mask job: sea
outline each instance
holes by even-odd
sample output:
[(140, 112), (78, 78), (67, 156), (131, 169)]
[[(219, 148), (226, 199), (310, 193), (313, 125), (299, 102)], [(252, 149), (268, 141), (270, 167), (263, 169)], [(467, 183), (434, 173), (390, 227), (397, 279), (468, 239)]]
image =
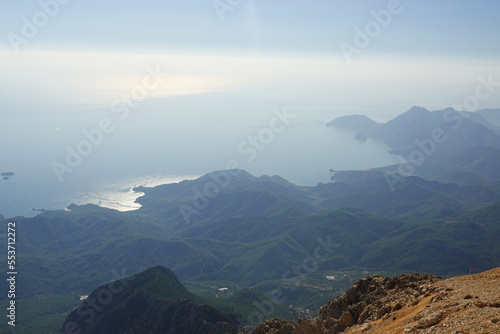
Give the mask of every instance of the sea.
[(31, 217), (47, 210), (63, 210), (72, 203), (80, 205), (89, 203), (121, 211), (137, 210), (140, 206), (135, 200), (144, 194), (132, 190), (139, 186), (151, 187), (193, 179), (210, 172), (236, 166), (256, 176), (267, 175), (278, 175), (297, 185), (308, 186), (330, 182), (331, 170), (367, 169), (400, 163), (399, 157), (389, 153), (386, 144), (369, 139), (362, 141), (355, 139), (355, 133), (327, 127), (324, 122), (301, 119), (283, 125), (270, 113), (267, 121), (238, 128), (222, 124), (212, 128), (199, 127), (194, 131), (185, 133), (180, 129), (170, 128), (166, 130), (153, 125), (143, 131), (117, 131), (103, 140), (103, 144), (94, 147), (92, 153), (82, 158), (81, 163), (69, 172), (63, 174), (63, 181), (58, 180), (52, 167), (54, 160), (64, 165), (68, 147), (76, 148), (85, 137), (80, 136), (46, 152), (36, 151), (38, 158), (29, 163), (29, 158), (21, 159), (18, 165), (12, 159), (8, 170), (1, 170), (7, 177), (0, 179), (0, 213), (7, 218), (19, 216)]

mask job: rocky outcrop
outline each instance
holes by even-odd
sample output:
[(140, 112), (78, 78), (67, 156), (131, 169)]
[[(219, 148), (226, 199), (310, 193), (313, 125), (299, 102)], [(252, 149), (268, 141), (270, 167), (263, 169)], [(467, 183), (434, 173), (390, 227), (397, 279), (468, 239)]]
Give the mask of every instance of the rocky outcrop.
[(297, 333), (339, 333), (356, 324), (362, 324), (369, 321), (374, 321), (390, 314), (406, 306), (417, 302), (423, 296), (433, 291), (432, 284), (442, 278), (426, 274), (405, 274), (394, 278), (376, 275), (370, 276), (358, 281), (341, 296), (334, 299), (320, 309), (318, 317), (314, 319), (301, 319), (296, 323), (272, 319), (260, 325), (257, 330), (257, 334), (274, 333), (280, 334)]
[(407, 274), (392, 278), (374, 275), (356, 282), (353, 287), (341, 296), (332, 300), (320, 309), (318, 317), (311, 319), (299, 319), (296, 323), (277, 319), (268, 320), (257, 328), (256, 333), (261, 334), (269, 333), (282, 334), (296, 333), (307, 334), (341, 333), (352, 334), (365, 334), (436, 333), (440, 334), (451, 333), (461, 334), (470, 333), (500, 333), (500, 268), (483, 273), (452, 278), (444, 281), (439, 277), (426, 274)]

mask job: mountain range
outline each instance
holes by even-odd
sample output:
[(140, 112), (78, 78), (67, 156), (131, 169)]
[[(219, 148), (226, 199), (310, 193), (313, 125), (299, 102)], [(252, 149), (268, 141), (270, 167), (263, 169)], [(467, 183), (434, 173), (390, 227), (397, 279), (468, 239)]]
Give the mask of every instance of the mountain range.
[(433, 180), (445, 183), (455, 183), (463, 185), (472, 185), (486, 182), (493, 183), (500, 179), (500, 171), (498, 167), (500, 163), (500, 129), (498, 118), (500, 110), (486, 109), (475, 112), (460, 112), (450, 108), (431, 112), (421, 107), (415, 107), (386, 123), (378, 123), (364, 116), (357, 115), (341, 117), (327, 124), (327, 126), (349, 130), (360, 136), (382, 141), (390, 147), (393, 153), (401, 155), (401, 164), (394, 166), (388, 166), (378, 169), (387, 172), (419, 176), (427, 180)]
[[(470, 114), (448, 109), (433, 112), (415, 107), (386, 124), (377, 123), (364, 116), (344, 117), (327, 124), (384, 142), (403, 157), (402, 164), (360, 171), (335, 171), (331, 183), (321, 183), (314, 186), (297, 186), (278, 176), (254, 176), (242, 170), (215, 171), (196, 179), (149, 188), (141, 187), (134, 190), (145, 194), (136, 201), (142, 206), (137, 211), (120, 212), (92, 205), (71, 205), (65, 210), (43, 212), (31, 218), (13, 217), (2, 222), (16, 221), (17, 265), (24, 272), (18, 278), (19, 327), (15, 333), (30, 333), (35, 327), (47, 332), (60, 330), (63, 320), (76, 323), (79, 328), (107, 328), (110, 319), (118, 319), (134, 304), (117, 298), (120, 306), (85, 324), (78, 322), (74, 315), (82, 297), (97, 298), (101, 287), (112, 281), (140, 273), (162, 277), (157, 285), (130, 284), (127, 295), (137, 296), (148, 310), (157, 309), (159, 318), (174, 312), (172, 307), (210, 315), (211, 319), (233, 326), (236, 314), (247, 323), (257, 323), (275, 315), (291, 320), (299, 316), (311, 316), (311, 312), (348, 288), (354, 280), (372, 273), (399, 274), (410, 270), (446, 276), (464, 274), (471, 267), (489, 269), (500, 266), (500, 224), (500, 137), (494, 111), (486, 111)], [(178, 297), (162, 295), (161, 285), (177, 286)], [(155, 315), (148, 311), (136, 314), (139, 324)], [(207, 320), (204, 328), (210, 333), (211, 322)], [(0, 327), (1, 333), (9, 333), (10, 328)], [(179, 323), (189, 323), (185, 318), (178, 318)], [(181, 288), (176, 277), (189, 289)]]

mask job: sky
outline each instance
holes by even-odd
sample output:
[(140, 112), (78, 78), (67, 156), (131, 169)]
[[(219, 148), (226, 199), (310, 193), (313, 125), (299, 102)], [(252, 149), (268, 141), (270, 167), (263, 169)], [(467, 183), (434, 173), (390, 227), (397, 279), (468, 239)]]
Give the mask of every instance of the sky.
[[(154, 93), (154, 97), (215, 92), (247, 92), (252, 100), (280, 101), (310, 106), (314, 112), (356, 112), (370, 114), (381, 120), (387, 120), (415, 105), (436, 109), (448, 107), (470, 94), (477, 83), (478, 75), (499, 74), (500, 26), (497, 15), (500, 4), (494, 1), (320, 1), (277, 0), (269, 1), (246, 0), (194, 1), (99, 1), (59, 0), (21, 1), (5, 0), (0, 3), (0, 73), (4, 79), (0, 87), (3, 96), (1, 115), (12, 113), (39, 113), (40, 105), (55, 107), (82, 104), (106, 105), (115, 96), (137, 84), (146, 66), (161, 65), (173, 78)], [(356, 27), (365, 32), (367, 26), (372, 28), (369, 44), (360, 48), (355, 43)], [(342, 43), (357, 48), (348, 61), (341, 47)], [(482, 107), (496, 107), (498, 103), (498, 99), (484, 102)], [(373, 13), (379, 13), (383, 24), (377, 23)], [(36, 32), (25, 27), (33, 23)]]
[[(311, 129), (344, 114), (364, 114), (383, 123), (417, 105), (432, 110), (458, 106), (474, 93), (481, 79), (500, 82), (500, 3), (496, 1), (456, 1), (404, 0), (399, 1), (279, 0), (148, 0), (144, 1), (48, 0), (2, 0), (0, 6), (0, 172), (15, 170), (25, 189), (37, 182), (44, 187), (77, 189), (100, 177), (163, 173), (169, 175), (199, 175), (217, 169), (224, 169), (230, 159), (247, 161), (242, 152), (249, 137), (268, 127), (278, 110), (287, 110), (296, 117), (283, 133), (274, 133), (271, 141), (248, 169), (256, 173), (281, 173), (298, 183), (310, 184), (328, 178), (327, 164), (335, 164), (310, 156), (311, 146), (317, 145), (320, 157), (325, 156), (325, 142), (339, 139), (333, 135)], [(75, 150), (95, 128), (102, 132), (102, 138), (96, 134), (90, 153), (71, 167), (65, 162), (69, 148)], [(370, 167), (357, 155), (344, 152), (337, 168)], [(500, 93), (496, 90), (476, 108), (500, 108)], [(309, 170), (293, 157), (305, 155), (318, 163), (318, 170)], [(54, 169), (54, 162), (67, 166), (62, 183)], [(380, 149), (371, 164), (391, 162)], [(4, 199), (17, 187), (0, 189)], [(318, 175), (322, 176), (298, 178), (298, 173)], [(298, 143), (294, 138), (309, 139)]]

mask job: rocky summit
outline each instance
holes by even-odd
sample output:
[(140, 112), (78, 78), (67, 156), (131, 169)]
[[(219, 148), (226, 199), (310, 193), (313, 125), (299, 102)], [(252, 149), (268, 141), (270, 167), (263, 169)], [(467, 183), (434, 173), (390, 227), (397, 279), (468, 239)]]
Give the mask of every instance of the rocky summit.
[(361, 334), (382, 333), (452, 333), (456, 334), (477, 333), (500, 333), (500, 267), (483, 273), (452, 278), (443, 281), (440, 277), (426, 274), (406, 274), (393, 278), (374, 275), (357, 281), (350, 289), (321, 308), (317, 317), (313, 319), (298, 319), (297, 323), (276, 319), (269, 320), (257, 327), (256, 334), (273, 333), (277, 334), (300, 333), (306, 334), (335, 333)]

